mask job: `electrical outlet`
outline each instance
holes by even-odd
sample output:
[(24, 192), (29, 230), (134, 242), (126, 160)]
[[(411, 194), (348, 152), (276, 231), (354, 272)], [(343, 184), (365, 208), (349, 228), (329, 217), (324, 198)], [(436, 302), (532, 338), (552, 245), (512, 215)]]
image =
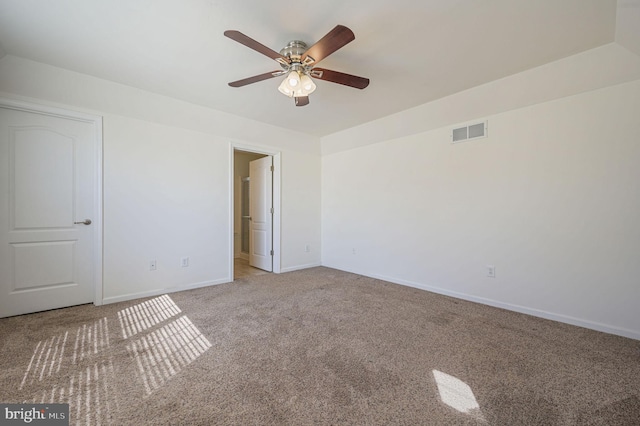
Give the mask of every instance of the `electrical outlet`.
[(495, 278), (496, 275), (495, 266), (491, 265), (486, 265), (487, 277), (491, 278)]
[(156, 270), (157, 269), (157, 265), (156, 260), (151, 260), (149, 263), (149, 270), (152, 271)]
[(352, 254), (355, 255), (356, 253), (356, 249), (354, 248), (352, 248)]
[(311, 246), (307, 244), (306, 246), (305, 244), (305, 252), (307, 252), (307, 253), (311, 251), (310, 247)]
[(189, 257), (185, 257), (181, 258), (181, 267), (188, 267), (189, 265)]

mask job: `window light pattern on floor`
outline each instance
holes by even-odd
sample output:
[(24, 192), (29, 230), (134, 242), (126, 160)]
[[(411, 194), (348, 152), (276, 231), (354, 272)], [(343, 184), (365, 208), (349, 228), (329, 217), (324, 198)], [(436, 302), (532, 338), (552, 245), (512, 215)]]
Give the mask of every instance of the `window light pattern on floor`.
[(187, 316), (183, 316), (151, 333), (144, 335), (127, 345), (127, 349), (137, 362), (139, 375), (144, 384), (147, 395), (149, 395), (185, 367), (190, 364), (212, 346), (211, 344), (193, 324)]
[(110, 392), (111, 381), (115, 373), (112, 359), (108, 358), (88, 365), (78, 370), (69, 377), (62, 378), (50, 391), (43, 390), (40, 394), (36, 394), (33, 399), (27, 402), (36, 404), (59, 403), (68, 403), (70, 407), (71, 424), (84, 424), (89, 425), (106, 423), (113, 413), (118, 412), (118, 402)]
[(118, 317), (122, 328), (123, 338), (126, 339), (152, 327), (168, 319), (181, 313), (181, 310), (168, 295), (163, 295), (143, 302), (122, 310), (118, 312)]
[(29, 400), (21, 401), (25, 403), (68, 403), (70, 407), (70, 415), (76, 424), (100, 424), (109, 418), (117, 402), (109, 392), (111, 379), (115, 373), (112, 358), (109, 351), (111, 345), (108, 319), (104, 317), (92, 323), (84, 324), (76, 329), (69, 330), (59, 335), (38, 342), (33, 352), (20, 385), (20, 389), (26, 388), (44, 381), (54, 382), (51, 388), (35, 393)]
[(75, 331), (67, 331), (63, 334), (45, 340), (39, 341), (33, 353), (20, 386), (22, 390), (26, 384), (33, 384), (36, 380), (41, 381), (46, 378), (59, 373), (66, 355), (72, 355), (67, 361), (75, 365), (89, 356), (97, 354), (110, 345), (108, 321), (105, 317), (91, 324), (84, 324)]
[[(23, 403), (69, 403), (71, 424), (107, 424), (114, 413), (118, 412), (120, 403), (113, 391), (113, 379), (118, 371), (129, 368), (130, 364), (123, 365), (116, 362), (112, 354), (123, 343), (134, 362), (134, 367), (140, 380), (136, 385), (144, 395), (148, 396), (213, 346), (185, 314), (176, 318), (182, 311), (167, 294), (134, 305), (120, 311), (112, 317), (105, 317), (59, 333), (50, 338), (37, 342), (29, 360), (25, 360), (26, 367), (19, 390), (37, 388)], [(111, 330), (114, 334), (110, 336), (109, 319), (112, 323), (117, 315), (122, 329)], [(123, 336), (121, 341), (118, 334)]]

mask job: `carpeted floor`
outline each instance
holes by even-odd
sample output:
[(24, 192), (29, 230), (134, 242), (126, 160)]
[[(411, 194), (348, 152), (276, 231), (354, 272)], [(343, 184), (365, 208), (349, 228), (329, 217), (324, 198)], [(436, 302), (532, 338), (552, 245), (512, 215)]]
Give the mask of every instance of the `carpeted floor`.
[(72, 424), (157, 425), (197, 424), (282, 425), (332, 424), (391, 425), (637, 425), (640, 418), (640, 342), (438, 295), (327, 268), (322, 267), (289, 273), (257, 276), (222, 285), (99, 307), (87, 305), (0, 320), (0, 402), (69, 402)]

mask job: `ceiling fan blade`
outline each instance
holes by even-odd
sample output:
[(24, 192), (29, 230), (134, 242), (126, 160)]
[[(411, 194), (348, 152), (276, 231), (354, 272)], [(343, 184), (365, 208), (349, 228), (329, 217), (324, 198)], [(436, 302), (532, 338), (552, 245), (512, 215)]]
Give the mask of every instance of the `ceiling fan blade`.
[(364, 89), (368, 86), (370, 81), (369, 79), (336, 71), (320, 68), (312, 68), (310, 75), (315, 78), (360, 89)]
[(309, 104), (309, 97), (307, 96), (303, 96), (299, 97), (295, 97), (295, 104), (297, 107), (304, 106)]
[(257, 75), (236, 81), (228, 83), (229, 86), (234, 87), (240, 87), (257, 82), (272, 78), (283, 74), (282, 70), (278, 71), (268, 72), (263, 74)]
[(339, 24), (305, 52), (300, 61), (305, 64), (317, 63), (339, 49), (355, 39), (354, 33), (348, 28)]
[(225, 36), (258, 52), (275, 60), (281, 63), (288, 64), (290, 60), (279, 53), (256, 41), (242, 33), (238, 31), (234, 30), (228, 30), (224, 32)]

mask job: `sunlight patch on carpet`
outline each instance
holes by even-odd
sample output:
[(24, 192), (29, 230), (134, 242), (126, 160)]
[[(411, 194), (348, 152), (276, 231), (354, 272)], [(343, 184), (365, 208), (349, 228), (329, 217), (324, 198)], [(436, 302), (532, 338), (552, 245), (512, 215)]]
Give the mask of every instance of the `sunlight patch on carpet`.
[(432, 370), (442, 402), (460, 412), (471, 416), (479, 420), (484, 420), (478, 403), (471, 388), (463, 381), (455, 377), (437, 370)]
[(34, 394), (33, 398), (22, 403), (46, 404), (51, 403), (69, 403), (71, 417), (79, 424), (104, 424), (118, 408), (118, 402), (110, 390), (110, 384), (116, 374), (114, 369), (113, 360), (109, 358), (94, 362), (78, 369), (68, 377), (60, 377), (55, 385), (49, 390), (44, 389), (40, 392)]
[(73, 332), (67, 331), (63, 334), (39, 341), (35, 348), (20, 385), (20, 389), (35, 382), (40, 381), (59, 373), (65, 357), (65, 351), (68, 347), (68, 342), (73, 342), (73, 352), (68, 360), (74, 365), (91, 355), (97, 354), (110, 346), (108, 322), (106, 317), (89, 324), (84, 324), (76, 329), (74, 341)]
[(144, 385), (147, 396), (163, 385), (168, 380), (194, 361), (212, 346), (211, 344), (195, 325), (191, 322), (187, 316), (183, 316), (154, 331), (141, 337), (127, 345), (127, 349), (137, 363), (139, 376)]
[(110, 343), (108, 319), (105, 317), (91, 323), (83, 324), (77, 328), (38, 342), (32, 354), (19, 388), (38, 388), (40, 382), (53, 382), (50, 388), (45, 388), (32, 394), (32, 398), (22, 401), (36, 404), (59, 403), (68, 403), (70, 407), (70, 414), (80, 422), (88, 424), (101, 424), (112, 414), (113, 406), (118, 403), (110, 393), (109, 384), (115, 375), (113, 360), (109, 352)]
[(122, 330), (123, 338), (126, 339), (152, 327), (170, 318), (179, 314), (181, 310), (169, 296), (165, 294), (122, 310), (118, 312), (118, 316)]

